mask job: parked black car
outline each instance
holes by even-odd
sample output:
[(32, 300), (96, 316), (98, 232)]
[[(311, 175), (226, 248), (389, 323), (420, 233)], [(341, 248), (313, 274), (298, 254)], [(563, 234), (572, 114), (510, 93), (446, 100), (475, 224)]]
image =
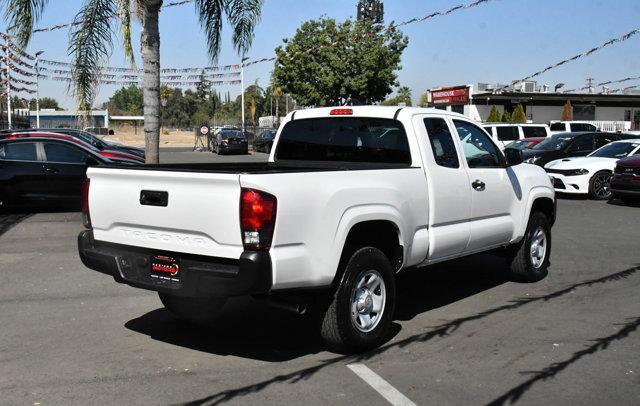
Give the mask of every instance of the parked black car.
[(622, 134), (599, 132), (574, 132), (572, 133), (561, 133), (553, 135), (531, 148), (523, 151), (525, 162), (535, 164), (542, 167), (549, 162), (558, 159), (569, 157), (585, 156), (597, 149), (611, 142), (626, 138)]
[(104, 165), (111, 165), (115, 163), (73, 142), (61, 139), (49, 138), (18, 138), (0, 140), (0, 210), (11, 207), (27, 205), (32, 206), (72, 206), (79, 209), (82, 185), (86, 177), (87, 166)]
[(248, 154), (248, 143), (245, 136), (241, 130), (229, 129), (222, 129), (215, 134), (214, 134), (211, 147), (213, 151), (220, 155), (226, 153), (233, 153)]
[(8, 130), (4, 130), (0, 131), (0, 140), (3, 135), (24, 132), (32, 132), (36, 131), (57, 133), (71, 136), (88, 143), (101, 150), (109, 150), (120, 151), (135, 155), (143, 158), (145, 157), (145, 153), (144, 149), (136, 147), (127, 146), (116, 143), (105, 141), (93, 134), (83, 130), (62, 128), (57, 128), (53, 129), (30, 129)]
[(254, 145), (255, 151), (270, 153), (271, 149), (273, 145), (273, 141), (275, 137), (277, 130), (264, 130), (256, 139)]

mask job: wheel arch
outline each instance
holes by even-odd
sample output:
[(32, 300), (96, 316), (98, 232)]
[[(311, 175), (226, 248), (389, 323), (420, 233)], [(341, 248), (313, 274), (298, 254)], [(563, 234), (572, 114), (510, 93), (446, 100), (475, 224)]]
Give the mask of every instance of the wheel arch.
[(535, 211), (540, 211), (548, 217), (550, 225), (551, 227), (555, 222), (556, 218), (557, 202), (554, 190), (546, 187), (534, 187), (530, 192), (526, 211), (520, 229), (519, 235), (523, 236), (526, 230), (527, 225), (532, 212)]
[(372, 246), (382, 251), (389, 260), (394, 270), (398, 271), (403, 265), (407, 251), (407, 244), (404, 239), (404, 235), (399, 215), (394, 215), (388, 211), (384, 213), (360, 213), (341, 222), (337, 235), (341, 237), (336, 239), (333, 252), (340, 254), (334, 260), (336, 272), (333, 284), (340, 281), (344, 267), (351, 256), (357, 249), (367, 246)]

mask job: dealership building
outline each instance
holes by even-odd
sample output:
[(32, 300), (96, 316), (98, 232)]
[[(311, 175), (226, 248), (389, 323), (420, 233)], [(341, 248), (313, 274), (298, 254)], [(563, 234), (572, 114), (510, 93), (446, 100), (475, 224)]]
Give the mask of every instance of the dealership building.
[(429, 89), (427, 93), (429, 106), (463, 114), (477, 121), (486, 121), (493, 106), (502, 114), (505, 110), (512, 112), (518, 104), (522, 105), (528, 120), (534, 123), (545, 123), (560, 120), (564, 105), (568, 101), (572, 104), (573, 120), (587, 121), (592, 122), (604, 131), (640, 130), (640, 92), (610, 93), (566, 93), (550, 91), (548, 86), (539, 87), (534, 81), (517, 83), (517, 86), (493, 85), (480, 83), (476, 87), (469, 85)]

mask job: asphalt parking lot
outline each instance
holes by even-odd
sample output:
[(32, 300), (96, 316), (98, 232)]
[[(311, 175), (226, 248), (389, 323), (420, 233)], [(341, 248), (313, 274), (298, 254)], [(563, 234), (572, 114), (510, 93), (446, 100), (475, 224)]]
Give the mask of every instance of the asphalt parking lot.
[[(17, 213), (0, 216), (0, 392), (3, 404), (35, 405), (108, 404), (241, 404), (306, 405), (349, 404), (386, 405), (388, 401), (370, 386), (363, 370), (373, 372), (414, 404), (594, 404), (640, 405), (640, 208), (573, 198), (559, 200), (549, 277), (535, 285), (508, 282), (502, 277), (503, 262), (494, 256), (480, 255), (400, 276), (394, 337), (379, 350), (360, 356), (343, 356), (327, 352), (314, 329), (313, 320), (268, 307), (247, 297), (231, 301), (218, 325), (206, 330), (183, 323), (163, 309), (155, 293), (116, 284), (110, 277), (85, 269), (78, 258), (75, 238), (82, 228), (79, 213)], [(163, 162), (218, 160), (215, 155), (177, 149), (161, 153)], [(242, 159), (265, 160), (266, 154), (252, 154)], [(238, 160), (230, 155), (223, 160)]]

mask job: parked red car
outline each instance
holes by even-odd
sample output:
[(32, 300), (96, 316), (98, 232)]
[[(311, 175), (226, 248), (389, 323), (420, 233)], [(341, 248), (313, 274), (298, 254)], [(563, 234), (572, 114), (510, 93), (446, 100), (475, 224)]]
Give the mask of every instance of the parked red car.
[(635, 155), (630, 157), (619, 160), (610, 181), (610, 188), (612, 192), (612, 197), (621, 199), (622, 200), (640, 200), (640, 155)]
[(508, 144), (506, 148), (518, 149), (519, 150), (529, 149), (546, 139), (546, 137), (533, 137), (529, 138), (526, 138), (518, 140)]
[(98, 154), (112, 161), (119, 162), (141, 164), (145, 163), (145, 159), (139, 156), (120, 151), (105, 149), (101, 150), (92, 145), (72, 136), (56, 133), (39, 131), (37, 132), (18, 132), (5, 135), (0, 138), (5, 139), (30, 138), (50, 138), (61, 139), (73, 142)]

